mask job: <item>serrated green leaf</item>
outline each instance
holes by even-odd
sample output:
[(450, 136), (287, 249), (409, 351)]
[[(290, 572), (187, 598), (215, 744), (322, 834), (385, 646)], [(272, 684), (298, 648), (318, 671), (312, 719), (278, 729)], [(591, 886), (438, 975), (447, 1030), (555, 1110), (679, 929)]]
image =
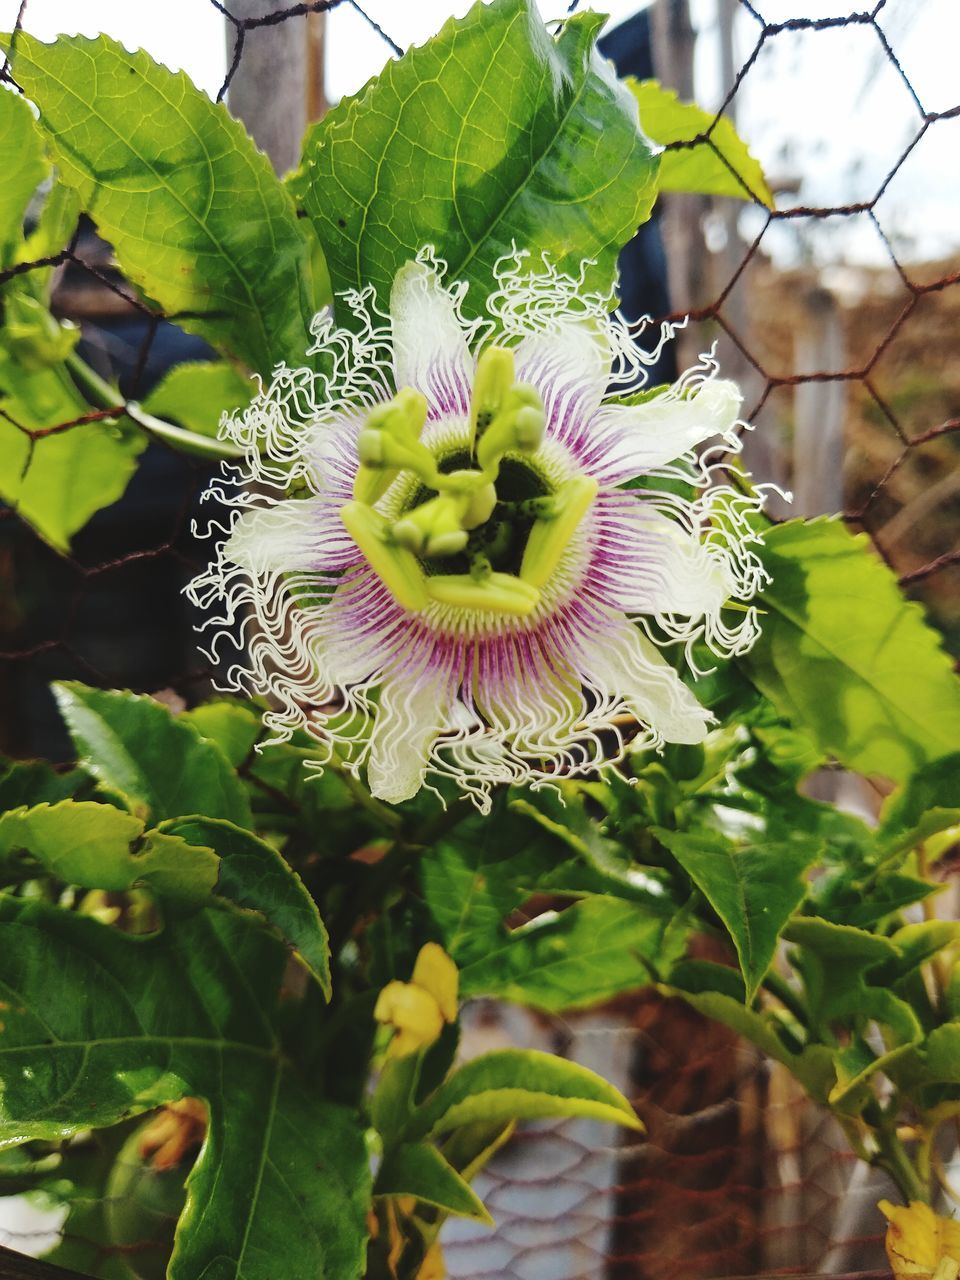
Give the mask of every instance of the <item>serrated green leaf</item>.
[(773, 581), (764, 589), (761, 638), (742, 663), (750, 676), (785, 716), (808, 729), (821, 747), (852, 769), (902, 782), (931, 761), (960, 750), (960, 684), (936, 632), (925, 623), (920, 606), (904, 599), (892, 573), (870, 550), (866, 535), (853, 536), (836, 518), (789, 522), (767, 531), (761, 555)]
[(666, 916), (654, 915), (635, 903), (597, 896), (580, 901), (561, 912), (549, 912), (508, 934), (502, 930), (500, 942), (488, 944), (486, 954), (461, 967), (461, 994), (466, 995), (490, 995), (554, 1013), (599, 1002), (624, 991), (648, 987), (661, 965), (668, 965), (680, 956), (686, 944), (685, 930), (671, 933)]
[(186, 429), (205, 436), (216, 436), (222, 412), (233, 413), (247, 406), (256, 389), (252, 380), (242, 375), (227, 361), (214, 362), (190, 362), (177, 365), (167, 373), (143, 401), (143, 408), (149, 413), (175, 422)]
[(452, 1214), (476, 1220), (492, 1226), (493, 1221), (480, 1199), (468, 1184), (435, 1147), (425, 1143), (404, 1143), (386, 1155), (378, 1173), (374, 1189), (374, 1196), (408, 1196)]
[(143, 821), (107, 804), (67, 799), (55, 804), (45, 804), (0, 814), (0, 876), (5, 860), (23, 850), (38, 863), (42, 871), (70, 885), (121, 892), (143, 887), (159, 897), (197, 903), (209, 897), (217, 883), (219, 860), (208, 848), (191, 848), (189, 842), (158, 832), (144, 833)]
[(61, 552), (68, 549), (71, 537), (98, 511), (121, 498), (136, 467), (136, 460), (146, 445), (146, 436), (129, 422), (98, 421), (75, 426), (67, 430), (31, 440), (26, 431), (42, 431), (72, 421), (91, 411), (62, 364), (26, 369), (15, 355), (4, 332), (0, 329), (0, 406), (12, 421), (0, 417), (0, 498), (31, 524), (40, 536)]
[(694, 145), (669, 150), (661, 155), (660, 190), (724, 196), (757, 201), (772, 210), (774, 201), (759, 163), (752, 155), (731, 121), (722, 115), (715, 122), (715, 115), (692, 103), (681, 101), (675, 91), (664, 87), (655, 79), (640, 81), (631, 78), (626, 81), (637, 101), (642, 129), (657, 144), (690, 143)]
[(492, 1124), (502, 1121), (567, 1116), (591, 1117), (637, 1129), (643, 1128), (632, 1107), (620, 1092), (587, 1068), (546, 1053), (530, 1050), (503, 1050), (484, 1054), (471, 1060), (450, 1076), (416, 1113), (409, 1127), (410, 1137), (436, 1137), (477, 1121)]
[(220, 859), (215, 892), (241, 907), (255, 911), (276, 927), (298, 952), (329, 1000), (331, 992), (330, 953), (328, 935), (316, 904), (296, 872), (272, 846), (230, 823), (202, 817), (171, 820), (163, 824), (159, 831), (194, 846), (210, 848)]
[(195, 1280), (202, 1275), (224, 1280), (277, 1280), (279, 1258), (285, 1274), (358, 1279), (362, 1273), (370, 1176), (359, 1117), (304, 1087), (284, 1062), (275, 1027), (276, 1003), (286, 959), (285, 949), (262, 930), (234, 914), (199, 912), (146, 939), (135, 939), (92, 921), (38, 904), (0, 897), (0, 990), (7, 1005), (0, 1040), (0, 1144), (65, 1137), (90, 1128), (105, 1127), (162, 1103), (188, 1096), (204, 1099), (210, 1111), (209, 1133), (188, 1182), (188, 1198), (169, 1271), (170, 1280)]
[(496, 261), (516, 248), (547, 252), (558, 266), (577, 275), (586, 260), (585, 289), (610, 289), (618, 251), (649, 214), (656, 191), (657, 162), (638, 128), (635, 101), (593, 49), (603, 17), (589, 12), (569, 17), (556, 41), (547, 34), (531, 0), (495, 0), (475, 6), (463, 19), (449, 21), (438, 36), (387, 66), (357, 97), (342, 103), (307, 134), (303, 165), (292, 186), (317, 228), (336, 290), (374, 284), (385, 302), (398, 268), (429, 243), (448, 264), (450, 279), (470, 282), (467, 310), (478, 313), (493, 286)]
[(166, 708), (152, 698), (121, 691), (101, 691), (76, 682), (57, 682), (52, 689), (71, 736), (79, 763), (103, 784), (129, 798), (137, 815), (155, 824), (167, 819), (196, 814), (225, 819), (245, 828), (251, 826), (251, 814), (244, 788), (218, 746), (204, 738), (189, 724), (174, 718)]
[(49, 164), (44, 154), (43, 143), (30, 107), (21, 96), (4, 86), (0, 94), (0, 172), (4, 176), (0, 186), (0, 270), (10, 265), (23, 238), (23, 223), (29, 201), (39, 185), (49, 173)]
[(192, 84), (184, 72), (171, 72), (141, 51), (131, 54), (107, 37), (63, 36), (48, 45), (21, 31), (14, 54), (14, 77), (40, 109), (40, 121), (62, 181), (78, 190), (84, 208), (114, 248), (121, 270), (176, 322), (266, 374), (282, 359), (302, 365), (312, 316), (328, 299), (315, 287), (312, 260), (315, 249), (310, 231), (299, 221), (289, 195), (239, 123)]
[(817, 840), (768, 841), (762, 840), (738, 842), (704, 829), (685, 833), (656, 829), (655, 834), (680, 863), (724, 923), (735, 946), (746, 985), (746, 1001), (750, 1004), (773, 959), (781, 931), (807, 893), (803, 873), (813, 864), (822, 848)]

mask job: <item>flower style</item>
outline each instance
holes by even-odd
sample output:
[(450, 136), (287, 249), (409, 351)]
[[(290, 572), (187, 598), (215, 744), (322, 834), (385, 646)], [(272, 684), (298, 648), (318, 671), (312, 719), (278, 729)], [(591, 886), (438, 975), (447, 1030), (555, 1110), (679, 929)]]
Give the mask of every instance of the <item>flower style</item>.
[(226, 668), (225, 688), (268, 697), (266, 724), (281, 739), (301, 727), (357, 769), (365, 764), (371, 793), (391, 803), (411, 798), (431, 775), (450, 777), (484, 809), (496, 783), (545, 782), (584, 773), (632, 748), (701, 741), (712, 720), (659, 648), (679, 643), (691, 668), (695, 643), (723, 656), (747, 650), (757, 635), (756, 610), (747, 604), (764, 581), (751, 519), (761, 500), (721, 481), (721, 457), (738, 448), (739, 393), (706, 358), (671, 387), (638, 393), (651, 360), (603, 296), (586, 292), (582, 281), (517, 251), (501, 261), (483, 320), (465, 316), (466, 285), (443, 283), (445, 268), (427, 249), (397, 273), (386, 315), (369, 289), (344, 295), (354, 320), (348, 329), (323, 312), (312, 325), (319, 371), (281, 367), (248, 408), (221, 428), (244, 455), (210, 491), (235, 510), (214, 562), (187, 590), (207, 610), (213, 660), (232, 644), (239, 658)]

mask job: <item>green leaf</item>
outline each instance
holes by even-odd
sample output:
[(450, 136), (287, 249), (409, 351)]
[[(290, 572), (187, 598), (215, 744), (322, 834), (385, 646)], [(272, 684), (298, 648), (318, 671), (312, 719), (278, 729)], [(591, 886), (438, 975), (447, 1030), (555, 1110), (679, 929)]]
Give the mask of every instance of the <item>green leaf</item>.
[(5, 1085), (0, 1106), (0, 1144), (39, 1138), (57, 1140), (87, 1129), (107, 1126), (155, 1106), (187, 1096), (203, 1098), (210, 1112), (210, 1131), (187, 1184), (188, 1198), (169, 1271), (170, 1280), (276, 1280), (278, 1258), (288, 1274), (355, 1280), (362, 1274), (370, 1177), (362, 1129), (356, 1114), (307, 1089), (285, 1063), (276, 1033), (277, 999), (287, 954), (277, 941), (239, 915), (202, 912), (168, 926), (163, 934), (137, 939), (62, 910), (0, 897), (0, 989), (7, 1004), (0, 1044), (0, 1073)]
[(409, 1196), (447, 1212), (493, 1225), (492, 1219), (477, 1195), (434, 1146), (423, 1143), (407, 1143), (399, 1146), (386, 1156), (378, 1173), (374, 1189), (375, 1196)]
[(136, 467), (136, 459), (146, 446), (146, 436), (129, 422), (102, 421), (87, 423), (31, 441), (26, 431), (42, 431), (87, 415), (91, 408), (77, 390), (62, 364), (26, 369), (10, 347), (9, 334), (0, 329), (0, 407), (13, 421), (0, 417), (0, 498), (31, 524), (40, 536), (61, 552), (68, 549), (71, 537), (98, 511), (121, 498)]
[(316, 904), (296, 872), (272, 846), (230, 823), (203, 817), (173, 820), (162, 825), (161, 832), (195, 847), (212, 849), (221, 859), (215, 893), (244, 908), (256, 911), (281, 932), (284, 937), (298, 952), (329, 1000), (331, 992), (329, 937)]
[(960, 824), (960, 753), (954, 753), (920, 768), (904, 787), (893, 793), (885, 802), (881, 815), (881, 822), (876, 834), (877, 843), (886, 859), (909, 851), (933, 835)]
[(636, 98), (643, 130), (655, 142), (662, 145), (688, 142), (692, 145), (669, 150), (661, 154), (660, 189), (754, 200), (772, 210), (774, 199), (759, 163), (753, 156), (729, 119), (704, 110), (694, 103), (681, 101), (674, 90), (665, 88), (655, 79), (640, 81), (630, 78), (626, 82)]
[(595, 52), (595, 37), (605, 18), (590, 11), (567, 19), (556, 41), (547, 34), (531, 0), (497, 0), (475, 5), (465, 18), (448, 22), (438, 36), (389, 64), (357, 97), (343, 102), (307, 134), (302, 167), (292, 186), (317, 229), (336, 290), (374, 285), (385, 304), (397, 270), (427, 244), (448, 264), (450, 279), (470, 282), (467, 310), (477, 314), (494, 286), (496, 261), (516, 248), (547, 252), (559, 268), (577, 275), (586, 261), (584, 288), (605, 291), (612, 287), (618, 251), (648, 216), (656, 191), (657, 162), (637, 123), (636, 103)]
[(824, 1105), (836, 1080), (836, 1070), (831, 1050), (822, 1044), (811, 1044), (795, 1052), (788, 1048), (784, 1042), (781, 1032), (771, 1014), (757, 1012), (744, 1005), (740, 999), (724, 992), (704, 990), (688, 991), (673, 985), (660, 988), (666, 996), (679, 996), (704, 1016), (717, 1020), (757, 1046), (770, 1057), (786, 1066), (814, 1100)]
[(742, 661), (749, 675), (786, 717), (807, 728), (820, 746), (850, 768), (902, 782), (931, 761), (960, 749), (960, 684), (936, 633), (925, 622), (919, 605), (904, 600), (893, 574), (871, 551), (865, 535), (853, 536), (837, 519), (819, 519), (811, 522), (791, 521), (767, 531), (761, 555), (772, 579), (762, 595), (762, 634), (752, 652)]
[(581, 900), (560, 913), (550, 911), (508, 934), (502, 930), (499, 943), (490, 943), (485, 954), (461, 968), (461, 995), (490, 995), (554, 1013), (608, 999), (621, 992), (649, 986), (659, 967), (679, 957), (687, 944), (684, 930), (670, 932), (668, 918), (650, 914), (635, 903), (604, 897)]
[(503, 1050), (484, 1054), (471, 1060), (450, 1076), (417, 1112), (410, 1124), (409, 1137), (436, 1137), (477, 1121), (492, 1124), (502, 1121), (571, 1116), (581, 1116), (617, 1123), (633, 1129), (643, 1128), (629, 1103), (616, 1089), (587, 1068), (546, 1053), (530, 1050)]
[(49, 165), (44, 154), (43, 144), (30, 107), (19, 95), (4, 86), (0, 94), (0, 172), (4, 176), (0, 188), (0, 270), (10, 265), (23, 238), (23, 223), (29, 201), (39, 185), (49, 173)]
[(161, 820), (196, 814), (225, 819), (248, 828), (251, 824), (250, 809), (243, 786), (218, 746), (204, 738), (189, 724), (174, 718), (166, 708), (151, 698), (120, 691), (99, 691), (77, 682), (57, 682), (52, 689), (71, 736), (80, 764), (105, 786), (129, 798), (137, 815), (157, 825)]
[(189, 362), (174, 366), (143, 401), (143, 408), (151, 414), (174, 421), (184, 428), (201, 435), (216, 436), (221, 414), (237, 412), (248, 404), (255, 390), (252, 380), (242, 375), (227, 361), (215, 362)]
[[(873, 1076), (889, 1067), (921, 1041), (922, 1029), (912, 1006), (889, 990), (883, 975), (889, 963), (904, 959), (893, 941), (882, 936), (812, 917), (797, 917), (784, 929), (784, 937), (799, 948), (789, 958), (802, 974), (812, 1026), (822, 1039), (833, 1043), (837, 1026), (844, 1026), (848, 1033), (845, 1045), (834, 1052), (837, 1081), (828, 1098), (832, 1106), (855, 1114), (865, 1103)], [(887, 1031), (879, 1053), (863, 1030), (873, 1021)]]
[(781, 930), (807, 894), (804, 873), (819, 855), (821, 846), (817, 840), (768, 841), (764, 840), (737, 842), (706, 830), (684, 833), (656, 829), (655, 835), (674, 855), (724, 923), (734, 943), (746, 985), (746, 1002), (750, 1004), (772, 962)]
[(0, 813), (19, 807), (31, 807), (45, 802), (53, 805), (61, 800), (71, 798), (85, 798), (93, 790), (93, 783), (87, 774), (77, 769), (58, 771), (44, 761), (11, 761), (0, 759)]
[[(43, 204), (36, 224), (16, 254), (17, 261), (28, 262), (55, 256), (70, 240), (76, 230), (81, 210), (79, 197), (75, 190), (55, 180)], [(54, 267), (41, 268), (33, 267), (29, 273), (30, 281), (47, 289)]]
[(312, 316), (328, 299), (315, 287), (312, 259), (315, 249), (309, 229), (299, 222), (290, 197), (242, 126), (192, 84), (184, 72), (170, 72), (142, 51), (132, 54), (107, 37), (64, 36), (47, 45), (23, 31), (18, 37), (13, 61), (15, 79), (40, 108), (40, 121), (62, 181), (79, 191), (83, 207), (113, 246), (122, 271), (174, 321), (266, 374), (282, 359), (302, 365)]
[(217, 882), (219, 861), (209, 849), (191, 848), (190, 843), (159, 832), (144, 833), (143, 821), (107, 804), (67, 799), (56, 804), (46, 804), (0, 814), (0, 875), (5, 861), (23, 850), (48, 874), (70, 885), (121, 892), (143, 887), (159, 897), (197, 903), (210, 896)]

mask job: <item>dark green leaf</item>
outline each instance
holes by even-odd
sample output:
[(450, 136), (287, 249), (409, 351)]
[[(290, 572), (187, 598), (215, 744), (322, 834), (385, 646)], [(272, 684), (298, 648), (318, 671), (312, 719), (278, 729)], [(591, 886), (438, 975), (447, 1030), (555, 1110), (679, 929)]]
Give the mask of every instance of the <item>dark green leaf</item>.
[(661, 157), (659, 189), (755, 200), (772, 209), (774, 201), (760, 165), (738, 134), (732, 122), (722, 115), (714, 124), (715, 115), (692, 103), (680, 101), (676, 92), (663, 86), (655, 79), (640, 81), (628, 79), (627, 83), (637, 99), (642, 130), (658, 144), (689, 143), (694, 145), (666, 151)]
[(823, 1044), (810, 1044), (797, 1053), (788, 1048), (772, 1014), (757, 1012), (745, 1006), (739, 998), (721, 991), (699, 990), (689, 992), (677, 987), (664, 987), (665, 994), (682, 996), (691, 1006), (707, 1017), (717, 1020), (756, 1045), (770, 1057), (786, 1066), (816, 1102), (825, 1104), (836, 1079), (836, 1069), (831, 1050)]
[(479, 1121), (490, 1124), (506, 1120), (569, 1116), (582, 1116), (618, 1123), (634, 1129), (642, 1127), (629, 1103), (615, 1088), (584, 1067), (549, 1054), (528, 1050), (502, 1050), (482, 1055), (465, 1064), (448, 1079), (417, 1112), (410, 1126), (410, 1137), (437, 1136)]
[(204, 738), (189, 724), (175, 718), (156, 700), (126, 692), (97, 690), (76, 682), (59, 682), (53, 686), (58, 705), (69, 729), (80, 764), (107, 787), (129, 798), (137, 815), (155, 824), (165, 819), (197, 814), (224, 819), (249, 828), (252, 817), (244, 789), (219, 747)]
[(884, 805), (876, 838), (883, 855), (889, 857), (908, 852), (930, 836), (960, 825), (960, 753), (954, 753), (921, 767), (903, 788), (892, 794)]
[(289, 195), (239, 123), (192, 84), (184, 72), (171, 72), (141, 51), (131, 54), (107, 37), (64, 36), (47, 45), (23, 31), (18, 37), (14, 58), (14, 77), (40, 109), (40, 120), (62, 181), (78, 190), (83, 206), (113, 246), (123, 273), (182, 327), (203, 337), (266, 374), (282, 359), (302, 365), (312, 316), (327, 300), (314, 285), (311, 233), (298, 219)]
[(0, 813), (19, 807), (30, 807), (43, 803), (54, 804), (61, 800), (71, 798), (86, 798), (93, 788), (93, 783), (87, 774), (77, 768), (59, 772), (44, 761), (9, 761), (0, 759)]
[(685, 950), (686, 931), (671, 932), (666, 917), (651, 914), (639, 905), (612, 898), (596, 897), (581, 901), (561, 912), (549, 912), (488, 946), (486, 954), (471, 961), (460, 970), (462, 995), (490, 995), (552, 1012), (593, 1004), (622, 992), (648, 986), (661, 965), (667, 966)]
[(749, 840), (738, 842), (705, 830), (682, 833), (657, 829), (656, 836), (674, 855), (722, 920), (734, 942), (746, 985), (746, 1001), (750, 1004), (773, 959), (781, 930), (807, 894), (804, 874), (820, 853), (820, 843), (814, 840), (779, 841)]
[(329, 942), (327, 932), (315, 903), (298, 875), (272, 846), (228, 822), (199, 817), (171, 821), (163, 824), (161, 832), (198, 848), (198, 854), (207, 847), (217, 853), (220, 861), (215, 893), (243, 908), (256, 911), (281, 932), (287, 942), (295, 948), (329, 999), (331, 991)]
[(411, 1196), (422, 1202), (436, 1207), (448, 1213), (477, 1220), (492, 1225), (492, 1219), (480, 1200), (467, 1183), (436, 1148), (426, 1143), (407, 1143), (399, 1146), (387, 1155), (378, 1173), (373, 1194), (380, 1196)]
[(595, 37), (604, 18), (594, 13), (574, 14), (553, 41), (529, 0), (497, 0), (475, 6), (464, 19), (449, 22), (437, 37), (392, 63), (357, 97), (342, 103), (308, 134), (301, 171), (293, 185), (323, 243), (336, 290), (374, 284), (382, 301), (387, 300), (396, 270), (429, 244), (448, 265), (450, 278), (472, 284), (467, 307), (476, 314), (493, 286), (495, 262), (516, 247), (549, 254), (558, 266), (577, 275), (586, 260), (585, 289), (610, 289), (618, 251), (648, 216), (655, 195), (657, 163), (638, 127), (635, 101), (594, 51)]
[(0, 1046), (0, 1074), (6, 1083), (0, 1106), (0, 1142), (63, 1138), (187, 1096), (203, 1098), (210, 1111), (210, 1130), (188, 1185), (188, 1199), (169, 1272), (170, 1280), (195, 1280), (202, 1275), (223, 1280), (277, 1280), (279, 1258), (287, 1274), (355, 1280), (362, 1274), (369, 1189), (368, 1161), (358, 1117), (305, 1088), (284, 1063), (275, 1028), (276, 1002), (286, 957), (283, 947), (240, 915), (200, 912), (147, 939), (135, 939), (92, 921), (40, 904), (0, 898), (0, 987), (8, 1005)]
[(935, 632), (925, 623), (920, 606), (903, 599), (892, 572), (871, 552), (865, 535), (852, 536), (838, 520), (823, 519), (810, 522), (790, 521), (766, 532), (762, 556), (773, 580), (763, 593), (762, 637), (744, 663), (749, 674), (786, 717), (808, 728), (820, 746), (851, 768), (903, 782), (930, 761), (960, 750), (960, 684)]

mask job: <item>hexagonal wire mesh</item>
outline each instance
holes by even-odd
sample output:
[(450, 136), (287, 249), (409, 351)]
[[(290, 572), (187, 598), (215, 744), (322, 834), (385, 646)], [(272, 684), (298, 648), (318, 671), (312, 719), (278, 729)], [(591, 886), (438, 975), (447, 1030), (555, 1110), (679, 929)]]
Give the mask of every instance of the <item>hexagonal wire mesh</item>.
[[(690, 315), (680, 351), (717, 343), (724, 372), (744, 383), (755, 432), (746, 445), (753, 474), (794, 487), (803, 514), (840, 506), (852, 527), (866, 529), (908, 593), (922, 600), (955, 653), (960, 651), (960, 494), (956, 457), (960, 415), (960, 381), (953, 355), (960, 280), (956, 238), (921, 236), (913, 216), (922, 200), (950, 225), (960, 114), (955, 81), (930, 78), (924, 51), (939, 32), (938, 0), (879, 0), (868, 12), (844, 13), (822, 0), (791, 16), (788, 0), (717, 0), (728, 38), (716, 116), (704, 133), (675, 147), (709, 148), (730, 168), (713, 137), (718, 120), (738, 109), (746, 138), (779, 113), (801, 120), (843, 114), (840, 163), (798, 143), (780, 154), (776, 208), (768, 211), (737, 173), (748, 203), (679, 197), (664, 201), (672, 305), (671, 320)], [(883, 1266), (872, 1209), (883, 1189), (853, 1163), (832, 1125), (803, 1105), (790, 1081), (726, 1032), (673, 1003), (642, 993), (605, 1010), (556, 1023), (482, 1004), (470, 1011), (468, 1037), (480, 1046), (505, 1039), (553, 1048), (599, 1069), (635, 1099), (649, 1131), (642, 1145), (611, 1146), (610, 1134), (586, 1122), (529, 1129), (497, 1160), (480, 1188), (500, 1222), (495, 1235), (457, 1226), (447, 1234), (450, 1276), (542, 1280), (665, 1280), (816, 1268), (834, 1273)], [(123, 500), (94, 517), (65, 556), (45, 546), (10, 506), (0, 513), (0, 749), (14, 755), (66, 753), (45, 687), (55, 677), (175, 693), (190, 702), (209, 688), (209, 672), (197, 659), (179, 590), (205, 556), (189, 528), (209, 468), (152, 442)], [(121, 404), (32, 431), (0, 409), (5, 427), (28, 438), (24, 474), (33, 464), (37, 444), (121, 414), (169, 366), (199, 349), (122, 282), (102, 241), (80, 230), (64, 251), (1, 273), (0, 282), (41, 267), (57, 268), (56, 305), (83, 323), (86, 359), (120, 378)], [(219, 97), (229, 89), (252, 29), (348, 6), (378, 32), (391, 54), (402, 51), (354, 0), (315, 0), (239, 20), (210, 0), (234, 28), (233, 54)], [(904, 139), (855, 110), (869, 81), (887, 104), (898, 100)], [(660, 0), (661, 32), (689, 18), (684, 0)], [(939, 184), (931, 184), (922, 154), (941, 155)], [(34, 1253), (26, 1236), (13, 1246)]]

